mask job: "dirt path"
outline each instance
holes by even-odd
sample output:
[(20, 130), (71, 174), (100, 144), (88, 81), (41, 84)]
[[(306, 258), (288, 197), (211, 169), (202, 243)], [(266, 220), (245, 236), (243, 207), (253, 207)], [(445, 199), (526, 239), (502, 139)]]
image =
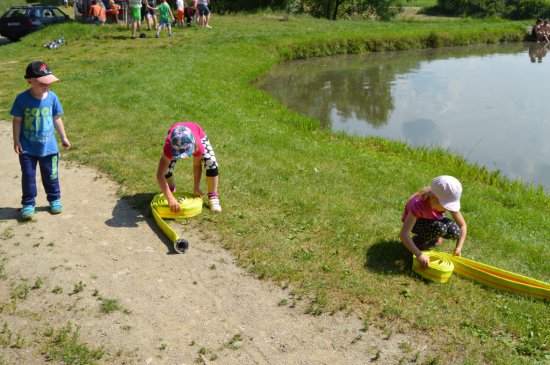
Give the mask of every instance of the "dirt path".
[[(59, 166), (65, 212), (57, 216), (48, 214), (44, 190), (39, 190), (36, 219), (27, 223), (18, 222), (20, 201), (20, 176), (18, 160), (12, 149), (11, 123), (1, 122), (0, 201), (0, 298), (0, 364), (38, 364), (46, 362), (42, 352), (48, 340), (47, 328), (61, 329), (68, 321), (80, 327), (80, 342), (91, 348), (104, 347), (105, 353), (98, 363), (113, 364), (190, 364), (198, 362), (217, 364), (366, 364), (395, 364), (404, 359), (414, 359), (418, 348), (401, 334), (386, 335), (375, 327), (361, 333), (362, 323), (356, 318), (337, 315), (315, 317), (303, 314), (301, 309), (278, 305), (290, 295), (280, 288), (255, 279), (236, 266), (231, 255), (201, 232), (193, 231), (184, 233), (191, 241), (191, 249), (184, 255), (172, 254), (150, 220), (118, 199), (115, 193), (117, 186), (90, 168), (63, 163)], [(103, 299), (115, 299), (122, 309), (106, 314), (99, 309)], [(16, 301), (12, 298), (26, 288)]]

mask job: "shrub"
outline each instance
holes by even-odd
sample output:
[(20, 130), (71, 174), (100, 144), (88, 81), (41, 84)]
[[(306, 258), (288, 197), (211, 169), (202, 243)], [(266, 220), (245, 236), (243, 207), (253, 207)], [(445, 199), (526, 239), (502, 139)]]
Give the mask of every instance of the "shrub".
[(518, 20), (523, 19), (547, 18), (550, 14), (550, 4), (544, 0), (438, 0), (437, 5), (435, 10), (440, 13), (448, 15), (459, 16), (486, 17), (499, 17)]

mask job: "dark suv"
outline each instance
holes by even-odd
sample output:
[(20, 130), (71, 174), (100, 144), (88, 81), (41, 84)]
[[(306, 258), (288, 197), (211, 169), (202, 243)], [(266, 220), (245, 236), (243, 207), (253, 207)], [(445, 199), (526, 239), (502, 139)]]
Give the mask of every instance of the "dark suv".
[(16, 41), (27, 34), (41, 29), (48, 25), (71, 21), (70, 17), (56, 6), (19, 6), (10, 8), (0, 19), (0, 35), (4, 36), (12, 41)]

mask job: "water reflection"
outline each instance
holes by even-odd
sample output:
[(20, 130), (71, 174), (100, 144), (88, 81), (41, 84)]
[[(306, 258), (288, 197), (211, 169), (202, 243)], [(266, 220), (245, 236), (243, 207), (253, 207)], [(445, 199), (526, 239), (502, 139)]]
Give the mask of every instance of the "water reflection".
[[(323, 126), (328, 127), (332, 124), (331, 115), (332, 111), (336, 110), (341, 120), (352, 119), (364, 120), (376, 128), (383, 126), (388, 122), (389, 116), (394, 107), (391, 87), (397, 75), (407, 72), (416, 66), (409, 63), (392, 62), (389, 54), (378, 54), (369, 61), (369, 67), (365, 67), (365, 61), (354, 57), (350, 58), (329, 58), (300, 61), (280, 67), (265, 80), (261, 85), (277, 98), (283, 101), (293, 109), (314, 117), (320, 120)], [(345, 75), (343, 77), (343, 66)]]
[(549, 44), (547, 43), (534, 43), (529, 46), (529, 57), (532, 63), (541, 63), (543, 58), (545, 57), (548, 51)]
[(418, 120), (405, 121), (402, 126), (403, 134), (410, 143), (414, 145), (431, 145), (433, 141), (440, 141), (444, 140), (443, 132), (433, 120), (427, 119), (416, 119)]
[(295, 110), (319, 119), (324, 127), (359, 135), (373, 135), (402, 140), (415, 145), (436, 146), (452, 150), (471, 161), (485, 165), (490, 169), (498, 169), (511, 178), (542, 185), (550, 190), (550, 144), (545, 144), (544, 139), (550, 132), (550, 120), (546, 106), (548, 91), (544, 82), (548, 71), (538, 65), (546, 53), (547, 46), (543, 44), (521, 44), (488, 45), (400, 52), (377, 53), (368, 55), (336, 57), (290, 62), (273, 69), (258, 85)]

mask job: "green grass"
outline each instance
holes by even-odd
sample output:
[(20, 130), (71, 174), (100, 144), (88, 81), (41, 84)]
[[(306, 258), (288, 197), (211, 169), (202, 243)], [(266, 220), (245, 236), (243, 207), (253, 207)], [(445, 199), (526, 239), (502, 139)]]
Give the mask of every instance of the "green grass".
[(119, 310), (123, 309), (118, 301), (119, 300), (106, 298), (101, 300), (100, 309), (102, 313), (108, 314), (118, 310)]
[(413, 0), (409, 1), (405, 1), (403, 4), (403, 6), (410, 7), (422, 7), (420, 8), (428, 7), (432, 7), (436, 5), (437, 5), (437, 0)]
[(81, 281), (77, 282), (79, 283), (74, 284), (73, 290), (72, 294), (76, 294), (82, 292), (86, 286), (86, 284)]
[[(204, 127), (216, 151), (221, 166), (220, 193), (225, 212), (213, 219), (207, 211), (193, 221), (202, 229), (217, 231), (223, 246), (234, 252), (239, 264), (257, 276), (289, 288), (293, 295), (286, 303), (302, 302), (310, 314), (350, 310), (360, 316), (365, 326), (377, 326), (390, 333), (401, 332), (429, 335), (440, 349), (430, 357), (446, 363), (528, 364), (545, 361), (550, 354), (548, 303), (496, 292), (455, 275), (445, 286), (427, 283), (411, 273), (411, 257), (399, 242), (400, 219), (405, 202), (411, 194), (440, 174), (452, 174), (464, 183), (463, 212), (470, 229), (463, 253), (465, 257), (550, 282), (550, 197), (540, 189), (512, 182), (441, 150), (417, 148), (378, 138), (358, 138), (319, 129), (319, 121), (294, 113), (253, 85), (252, 81), (283, 60), (318, 56), (523, 40), (525, 23), (472, 20), (380, 22), (325, 21), (298, 16), (282, 22), (277, 15), (213, 17), (211, 31), (193, 29), (177, 30), (173, 38), (130, 40), (126, 27), (102, 27), (65, 24), (30, 35), (20, 43), (0, 48), (0, 101), (6, 120), (14, 96), (26, 87), (22, 76), (27, 63), (35, 59), (45, 59), (62, 82), (54, 86), (65, 110), (64, 122), (74, 148), (61, 156), (98, 168), (122, 184), (125, 196), (144, 210), (158, 189), (154, 174), (169, 124), (182, 120), (195, 120)], [(191, 166), (186, 160), (175, 169), (178, 188), (192, 187)], [(58, 38), (63, 31), (70, 44), (53, 51), (43, 50), (42, 44)]]
[(14, 6), (23, 6), (27, 5), (27, 2), (24, 0), (2, 0), (0, 3), (0, 16), (9, 9)]
[(73, 327), (72, 323), (68, 322), (64, 327), (57, 330), (50, 330), (45, 335), (48, 339), (42, 351), (47, 361), (57, 361), (66, 364), (96, 364), (104, 356), (105, 352), (102, 348), (89, 348), (88, 345), (80, 341), (80, 326)]

